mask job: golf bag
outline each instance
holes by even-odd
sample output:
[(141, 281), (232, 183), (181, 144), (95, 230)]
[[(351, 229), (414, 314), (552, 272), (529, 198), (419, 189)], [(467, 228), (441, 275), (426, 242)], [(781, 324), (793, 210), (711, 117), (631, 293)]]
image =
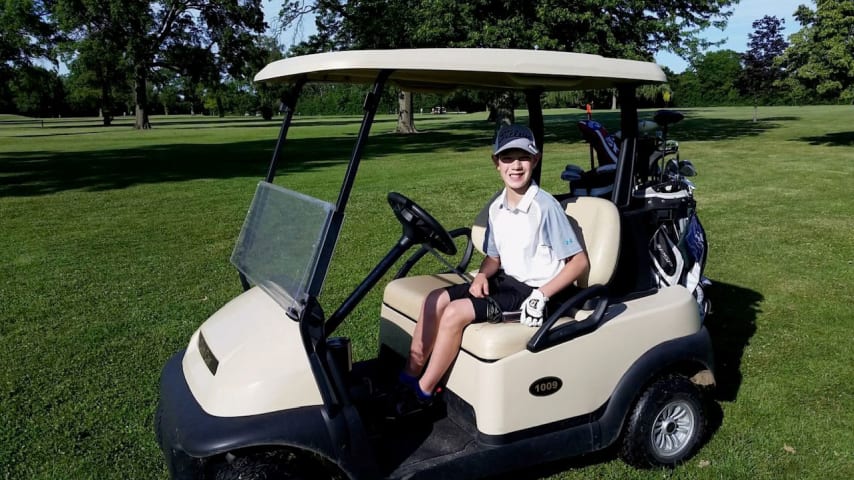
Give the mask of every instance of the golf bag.
[(649, 187), (634, 194), (646, 202), (646, 208), (653, 212), (654, 231), (649, 241), (648, 250), (654, 277), (658, 287), (681, 285), (691, 291), (697, 301), (702, 318), (710, 309), (710, 303), (703, 289), (712, 283), (704, 276), (704, 268), (707, 258), (707, 237), (696, 211), (696, 203), (692, 194), (692, 189), (681, 182), (672, 181)]

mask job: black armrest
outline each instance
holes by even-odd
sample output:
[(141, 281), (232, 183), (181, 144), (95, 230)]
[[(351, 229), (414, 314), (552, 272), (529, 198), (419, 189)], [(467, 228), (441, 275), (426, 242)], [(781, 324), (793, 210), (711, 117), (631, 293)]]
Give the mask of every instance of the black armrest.
[[(462, 258), (456, 268), (456, 271), (463, 272), (467, 269), (472, 257), (474, 248), (471, 236), (471, 229), (467, 227), (461, 227), (448, 232), (453, 239), (462, 236), (467, 236), (467, 244), (464, 250)], [(417, 251), (407, 259), (395, 275), (394, 279), (405, 277), (416, 263), (429, 251), (424, 244)]]
[[(528, 342), (527, 347), (529, 351), (536, 352), (587, 334), (595, 330), (603, 323), (604, 315), (609, 305), (609, 300), (606, 287), (602, 285), (594, 285), (583, 290), (566, 301), (547, 319)], [(552, 328), (568, 309), (579, 308), (592, 299), (596, 299), (593, 313), (587, 318), (581, 321), (570, 322), (555, 328)]]

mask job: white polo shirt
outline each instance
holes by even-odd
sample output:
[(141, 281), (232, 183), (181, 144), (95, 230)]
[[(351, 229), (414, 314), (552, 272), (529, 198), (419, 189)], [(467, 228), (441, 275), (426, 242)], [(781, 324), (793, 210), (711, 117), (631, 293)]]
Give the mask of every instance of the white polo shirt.
[(548, 193), (540, 189), (536, 183), (532, 183), (514, 210), (508, 207), (506, 201), (507, 188), (490, 204), (484, 250), (487, 255), (499, 258), (505, 273), (532, 287), (540, 287), (555, 277), (565, 265), (565, 260), (583, 250), (560, 204)]

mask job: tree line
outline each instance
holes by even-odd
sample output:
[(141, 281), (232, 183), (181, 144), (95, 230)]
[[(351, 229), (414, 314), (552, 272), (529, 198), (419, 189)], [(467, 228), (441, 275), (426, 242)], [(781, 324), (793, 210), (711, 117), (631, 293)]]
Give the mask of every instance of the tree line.
[[(658, 50), (672, 50), (689, 60), (685, 73), (668, 72), (669, 84), (642, 89), (641, 96), (645, 106), (763, 105), (854, 102), (854, 2), (843, 0), (815, 0), (813, 9), (802, 4), (793, 15), (801, 28), (786, 40), (782, 37), (783, 20), (767, 16), (754, 21), (746, 53), (727, 50), (705, 52), (714, 45), (701, 37), (702, 30), (725, 25), (737, 0), (689, 1), (683, 0), (598, 2), (590, 0), (537, 0), (522, 2), (499, 0), (284, 0), (278, 17), (282, 27), (313, 20), (317, 33), (286, 51), (274, 38), (263, 35), (266, 29), (260, 0), (171, 0), (127, 2), (122, 0), (11, 0), (0, 4), (0, 112), (39, 116), (101, 116), (106, 126), (117, 116), (133, 116), (135, 128), (147, 128), (151, 114), (261, 115), (269, 119), (278, 108), (283, 88), (253, 84), (252, 78), (266, 63), (286, 56), (358, 48), (478, 47), (546, 49), (582, 52), (649, 61)], [(382, 111), (397, 112), (402, 131), (413, 130), (412, 115), (440, 106), (449, 111), (487, 110), (492, 114), (510, 114), (523, 99), (510, 94), (464, 91), (444, 96), (390, 92), (383, 98)], [(346, 85), (311, 85), (303, 91), (297, 114), (359, 114), (364, 90)], [(546, 95), (545, 107), (570, 107), (593, 103), (599, 108), (614, 104), (613, 92), (559, 92)], [(57, 73), (59, 61), (67, 65), (67, 73)]]

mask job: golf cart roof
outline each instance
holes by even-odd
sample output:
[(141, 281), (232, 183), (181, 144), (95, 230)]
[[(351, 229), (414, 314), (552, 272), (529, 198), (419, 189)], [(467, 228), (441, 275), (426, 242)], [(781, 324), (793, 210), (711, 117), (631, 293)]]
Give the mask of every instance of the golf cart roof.
[(656, 63), (602, 57), (597, 55), (553, 51), (473, 48), (434, 48), (420, 49), (340, 51), (287, 58), (270, 63), (255, 76), (255, 82), (293, 82), (301, 78), (309, 82), (372, 83), (383, 69), (393, 71), (388, 80), (405, 89), (415, 91), (444, 91), (467, 87), (476, 88), (512, 89), (573, 90), (613, 88), (625, 84), (644, 84), (666, 82), (666, 75)]

